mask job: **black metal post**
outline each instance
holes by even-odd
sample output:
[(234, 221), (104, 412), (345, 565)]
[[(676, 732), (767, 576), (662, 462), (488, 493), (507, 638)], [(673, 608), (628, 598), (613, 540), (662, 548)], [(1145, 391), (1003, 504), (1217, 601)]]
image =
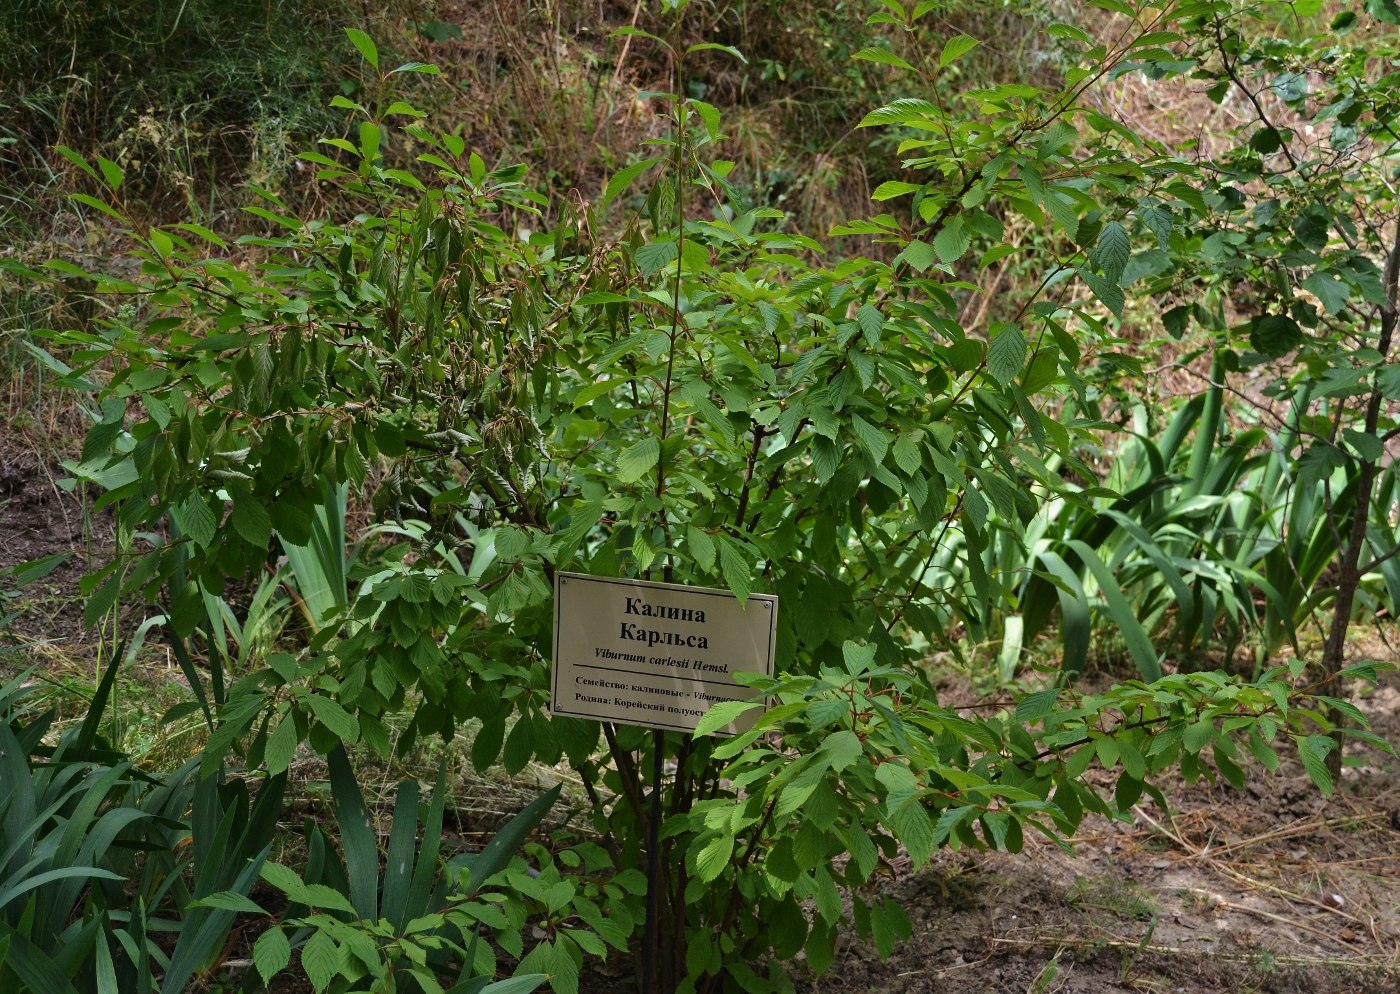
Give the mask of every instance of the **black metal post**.
[(656, 994), (656, 949), (659, 925), (660, 899), (663, 889), (661, 881), (661, 792), (664, 763), (665, 734), (663, 730), (653, 729), (653, 762), (647, 847), (648, 851), (646, 917), (643, 945), (643, 965), (642, 994)]

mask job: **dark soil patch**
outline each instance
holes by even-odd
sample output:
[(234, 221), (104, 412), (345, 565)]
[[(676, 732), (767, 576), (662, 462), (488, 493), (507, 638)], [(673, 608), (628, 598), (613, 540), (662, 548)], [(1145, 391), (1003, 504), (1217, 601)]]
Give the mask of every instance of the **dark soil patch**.
[(89, 569), (87, 550), (104, 561), (113, 543), (110, 519), (103, 513), (86, 514), (81, 498), (58, 485), (68, 474), (59, 464), (63, 457), (50, 449), (26, 444), (24, 439), (12, 436), (0, 445), (0, 568), (60, 554), (69, 558), (46, 576), (22, 588), (8, 591), (11, 595), (3, 613), (13, 615), (6, 626), (0, 626), (0, 646), (41, 648), (65, 655), (84, 656), (90, 652), (92, 639), (83, 629), (83, 598), (78, 584)]

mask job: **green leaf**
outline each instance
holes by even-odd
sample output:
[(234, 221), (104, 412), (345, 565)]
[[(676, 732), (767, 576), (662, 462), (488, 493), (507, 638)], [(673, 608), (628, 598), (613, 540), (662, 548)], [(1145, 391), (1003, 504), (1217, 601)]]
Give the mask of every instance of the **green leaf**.
[(617, 464), (617, 482), (627, 484), (636, 482), (657, 468), (660, 454), (660, 444), (656, 437), (647, 437), (633, 444), (618, 455)]
[(1118, 626), (1142, 678), (1150, 682), (1161, 678), (1160, 661), (1149, 637), (1124, 594), (1116, 578), (1090, 546), (1081, 540), (1073, 539), (1066, 542), (1078, 555), (1093, 575), (1107, 604), (1110, 615)]
[(831, 768), (839, 772), (856, 762), (864, 754), (864, 747), (858, 736), (851, 730), (842, 730), (829, 735), (823, 740), (820, 750), (828, 756)]
[(698, 852), (695, 862), (697, 877), (703, 882), (708, 883), (716, 879), (728, 864), (733, 854), (734, 837), (726, 833), (721, 833), (710, 839)]
[(1328, 244), (1332, 214), (1324, 207), (1314, 204), (1301, 212), (1293, 222), (1292, 230), (1296, 238), (1306, 247), (1315, 250), (1322, 250)]
[(1121, 318), (1123, 309), (1125, 305), (1125, 295), (1120, 285), (1116, 282), (1100, 276), (1085, 268), (1077, 270), (1079, 276), (1090, 289), (1098, 300), (1102, 303), (1116, 316)]
[(902, 803), (895, 811), (892, 820), (896, 835), (903, 844), (917, 868), (928, 861), (934, 846), (934, 827), (933, 822), (924, 806), (914, 797)]
[(752, 591), (752, 583), (750, 563), (742, 548), (735, 539), (726, 535), (718, 535), (717, 539), (721, 572), (727, 586), (739, 600), (746, 601)]
[(1046, 189), (1043, 205), (1047, 211), (1059, 226), (1063, 229), (1070, 239), (1078, 239), (1079, 219), (1074, 207), (1070, 201), (1061, 196), (1054, 188)]
[(759, 700), (744, 701), (732, 700), (715, 703), (698, 722), (693, 734), (695, 738), (710, 735), (732, 723), (741, 715), (749, 711), (762, 706), (763, 702)]
[(521, 974), (499, 981), (490, 984), (480, 990), (479, 994), (530, 994), (549, 979), (548, 975), (539, 973)]
[(1298, 739), (1297, 744), (1300, 758), (1307, 773), (1324, 796), (1330, 796), (1334, 787), (1332, 777), (1326, 766), (1326, 757), (1336, 744), (1327, 735), (1311, 735)]
[(265, 761), (270, 775), (276, 775), (287, 770), (293, 761), (298, 743), (298, 739), (292, 714), (287, 713), (268, 736), (265, 751)]
[(309, 694), (301, 700), (307, 705), (314, 716), (330, 731), (344, 742), (349, 743), (357, 741), (359, 737), (359, 721), (337, 702), (330, 698), (315, 694)]
[(937, 254), (934, 248), (928, 243), (917, 239), (908, 243), (898, 257), (903, 260), (918, 273), (925, 273), (937, 260)]
[(616, 172), (609, 180), (605, 188), (600, 206), (605, 207), (610, 203), (645, 171), (660, 161), (659, 157), (649, 157), (624, 167)]
[(1251, 346), (1258, 352), (1271, 358), (1277, 358), (1293, 350), (1304, 340), (1304, 333), (1295, 320), (1287, 315), (1271, 314), (1255, 318), (1249, 325)]
[(341, 962), (341, 952), (334, 941), (324, 931), (316, 930), (302, 947), (300, 962), (316, 992), (324, 991), (339, 971)]
[(958, 35), (945, 42), (939, 60), (940, 67), (945, 67), (961, 58), (982, 43), (978, 40), (967, 35)]
[(309, 905), (316, 908), (348, 914), (355, 914), (355, 910), (350, 901), (343, 893), (325, 884), (314, 883), (305, 885), (302, 900)]
[(298, 903), (305, 903), (305, 884), (297, 873), (289, 868), (278, 863), (267, 862), (259, 869), (260, 876), (269, 884), (286, 894), (289, 900)]
[(370, 37), (364, 31), (350, 27), (346, 27), (344, 32), (349, 40), (375, 71), (379, 71), (379, 59), (376, 45)]
[(401, 65), (389, 71), (388, 75), (392, 75), (407, 72), (431, 75), (437, 75), (441, 74), (441, 70), (438, 66), (434, 64), (416, 61), (412, 61)]
[(533, 731), (533, 722), (528, 714), (521, 714), (506, 738), (502, 760), (502, 764), (509, 775), (513, 776), (519, 773), (527, 766), (535, 751), (535, 739)]
[(949, 220), (939, 231), (934, 239), (933, 247), (941, 262), (951, 265), (959, 259), (967, 252), (971, 242), (971, 233), (967, 228), (962, 215), (957, 215)]
[(884, 319), (878, 308), (866, 302), (860, 306), (857, 312), (857, 321), (862, 330), (868, 346), (873, 348), (879, 344), (882, 330), (884, 326)]
[(987, 360), (987, 371), (1001, 384), (1008, 385), (1019, 375), (1024, 365), (1027, 353), (1027, 345), (1024, 335), (1016, 324), (1002, 323), (996, 331), (988, 349)]
[(678, 257), (679, 250), (675, 240), (664, 240), (648, 243), (638, 248), (634, 255), (634, 260), (639, 270), (645, 275), (650, 276), (655, 274)]
[(690, 524), (687, 528), (687, 542), (690, 553), (699, 567), (706, 572), (711, 571), (714, 567), (716, 556), (716, 546), (713, 538), (707, 531)]
[(1018, 702), (1014, 714), (1016, 721), (1029, 724), (1038, 721), (1054, 711), (1059, 695), (1059, 689), (1054, 687), (1029, 694)]
[(120, 187), (124, 177), (124, 172), (118, 164), (100, 155), (96, 158), (104, 179), (109, 188), (115, 191)]
[(1100, 233), (1096, 248), (1097, 260), (1107, 279), (1115, 283), (1121, 283), (1122, 275), (1131, 253), (1129, 237), (1123, 225), (1116, 220), (1106, 223)]
[(1344, 308), (1350, 295), (1350, 285), (1338, 278), (1334, 271), (1317, 271), (1302, 281), (1301, 286), (1316, 296), (1328, 314), (1336, 315)]
[(179, 529), (202, 548), (208, 548), (214, 537), (218, 523), (206, 500), (201, 494), (195, 493), (177, 508), (171, 510)]
[(226, 890), (217, 892), (191, 902), (193, 906), (206, 907), (230, 911), (237, 913), (256, 914), (261, 915), (266, 913), (262, 908), (245, 895)]
[(923, 185), (899, 181), (886, 181), (881, 183), (871, 195), (871, 199), (881, 202), (909, 194), (918, 192), (923, 189)]
[(246, 492), (235, 496), (231, 518), (234, 528), (243, 539), (258, 549), (266, 549), (270, 544), (272, 532), (271, 520), (263, 504), (256, 498)]
[(914, 475), (922, 466), (922, 452), (920, 446), (920, 433), (903, 432), (897, 437), (892, 450), (895, 462), (906, 475)]
[(861, 50), (853, 54), (850, 58), (856, 60), (862, 60), (890, 66), (912, 72), (916, 71), (914, 67), (903, 59), (886, 49), (872, 46)]
[(274, 976), (289, 965), (291, 956), (290, 942), (280, 927), (272, 927), (261, 935), (254, 944), (252, 951), (254, 963), (264, 983), (268, 984)]
[(926, 100), (915, 98), (902, 98), (868, 113), (857, 126), (866, 127), (880, 125), (900, 124), (923, 119), (939, 119), (941, 115), (937, 107)]
[(1180, 339), (1188, 329), (1190, 318), (1194, 308), (1190, 305), (1178, 305), (1163, 313), (1163, 324), (1170, 335), (1176, 339)]
[(877, 465), (882, 463), (889, 449), (890, 441), (884, 431), (871, 424), (859, 415), (851, 415), (851, 427), (860, 444), (870, 455), (872, 459)]
[[(732, 56), (747, 65), (748, 60), (740, 50), (731, 45), (709, 42), (699, 42), (691, 45), (685, 49), (686, 54), (705, 51), (718, 51)], [(691, 101), (697, 104), (698, 101)]]

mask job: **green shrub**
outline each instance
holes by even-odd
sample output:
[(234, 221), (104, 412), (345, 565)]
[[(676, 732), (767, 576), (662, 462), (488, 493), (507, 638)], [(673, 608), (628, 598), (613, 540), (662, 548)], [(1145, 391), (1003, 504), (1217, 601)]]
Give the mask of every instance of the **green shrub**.
[[(405, 538), (354, 567), (349, 601), (298, 654), (277, 654), (227, 689), (205, 762), (217, 767), (229, 750), (279, 776), (304, 742), (325, 753), (357, 740), (381, 754), (473, 726), (475, 766), (570, 762), (587, 791), (594, 825), (622, 874), (636, 873), (649, 827), (664, 838), (663, 984), (686, 991), (787, 989), (786, 961), (829, 964), (844, 915), (884, 953), (907, 927), (892, 901), (866, 902), (862, 889), (902, 845), (920, 864), (940, 845), (1020, 848), (1028, 830), (1063, 840), (1089, 811), (1123, 816), (1165, 768), (1240, 782), (1240, 745), (1268, 764), (1288, 745), (1326, 791), (1328, 750), (1299, 663), (1250, 682), (1217, 674), (1169, 675), (1083, 698), (1048, 688), (1006, 712), (971, 719), (939, 704), (922, 648), (964, 633), (979, 641), (1013, 585), (988, 576), (987, 551), (1021, 542), (1044, 500), (1079, 496), (1053, 465), (1093, 478), (1077, 455), (1098, 429), (1064, 401), (1086, 393), (1079, 364), (1123, 312), (1139, 241), (1189, 235), (1196, 195), (1182, 164), (1145, 153), (1139, 137), (1083, 99), (1101, 75), (1155, 65), (1181, 37), (1170, 7), (1149, 4), (1112, 52), (1068, 24), (1058, 34), (1081, 47), (1062, 88), (1004, 85), (967, 90), (942, 104), (910, 96), (870, 111), (862, 126), (895, 128), (911, 176), (874, 191), (887, 212), (837, 228), (884, 243), (890, 262), (859, 257), (816, 263), (822, 243), (780, 230), (780, 211), (746, 207), (727, 187), (734, 163), (713, 156), (724, 127), (714, 106), (686, 94), (686, 60), (717, 49), (639, 34), (675, 63), (670, 129), (608, 183), (599, 210), (636, 185), (642, 206), (617, 242), (594, 237), (598, 216), (579, 210), (538, 231), (523, 167), (496, 168), (384, 90), (396, 73), (435, 71), (418, 63), (390, 69), (363, 32), (349, 37), (379, 78), (364, 102), (338, 101), (363, 117), (355, 133), (304, 155), (333, 199), (331, 214), (309, 219), (271, 192), (251, 212), (266, 228), (241, 242), (257, 264), (237, 265), (224, 238), (197, 223), (142, 227), (120, 205), (121, 167), (67, 153), (94, 185), (79, 201), (124, 227), (132, 241), (130, 276), (50, 264), (134, 305), (94, 333), (56, 336), (75, 349), (69, 383), (94, 390), (95, 370), (111, 368), (75, 475), (102, 488), (129, 543), (90, 583), (98, 613), (125, 595), (160, 601), (181, 638), (203, 625), (202, 594), (265, 564), (276, 538), (305, 547), (320, 507), (346, 482)], [(774, 703), (751, 732), (722, 743), (704, 736), (755, 704), (719, 704), (690, 738), (549, 715), (550, 579), (571, 563), (598, 575), (648, 577), (780, 596), (777, 676), (746, 679)], [(1009, 318), (971, 332), (963, 309), (999, 261), (1047, 245), (1055, 252)], [(978, 41), (959, 34), (930, 49), (889, 54), (885, 63), (937, 86)], [(956, 522), (969, 585), (932, 589), (928, 577)], [(643, 770), (675, 761), (653, 822)], [(399, 169), (384, 150), (414, 149), (425, 176)], [(1007, 234), (1012, 215), (1048, 236), (1029, 245)], [(1112, 772), (1112, 789), (1085, 777), (1095, 760)], [(887, 15), (910, 26), (920, 15), (891, 3)], [(555, 971), (555, 990), (570, 994), (569, 971)]]

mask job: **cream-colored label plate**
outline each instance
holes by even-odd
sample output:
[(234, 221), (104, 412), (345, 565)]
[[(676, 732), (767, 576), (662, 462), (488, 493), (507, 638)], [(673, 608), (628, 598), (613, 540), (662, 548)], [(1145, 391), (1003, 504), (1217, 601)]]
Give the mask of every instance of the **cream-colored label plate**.
[[(559, 572), (555, 578), (552, 710), (555, 714), (678, 731), (693, 731), (706, 710), (715, 702), (752, 699), (756, 693), (734, 681), (735, 672), (773, 673), (778, 597), (756, 593), (742, 603), (726, 590)], [(719, 731), (733, 735), (756, 721), (758, 709)]]

